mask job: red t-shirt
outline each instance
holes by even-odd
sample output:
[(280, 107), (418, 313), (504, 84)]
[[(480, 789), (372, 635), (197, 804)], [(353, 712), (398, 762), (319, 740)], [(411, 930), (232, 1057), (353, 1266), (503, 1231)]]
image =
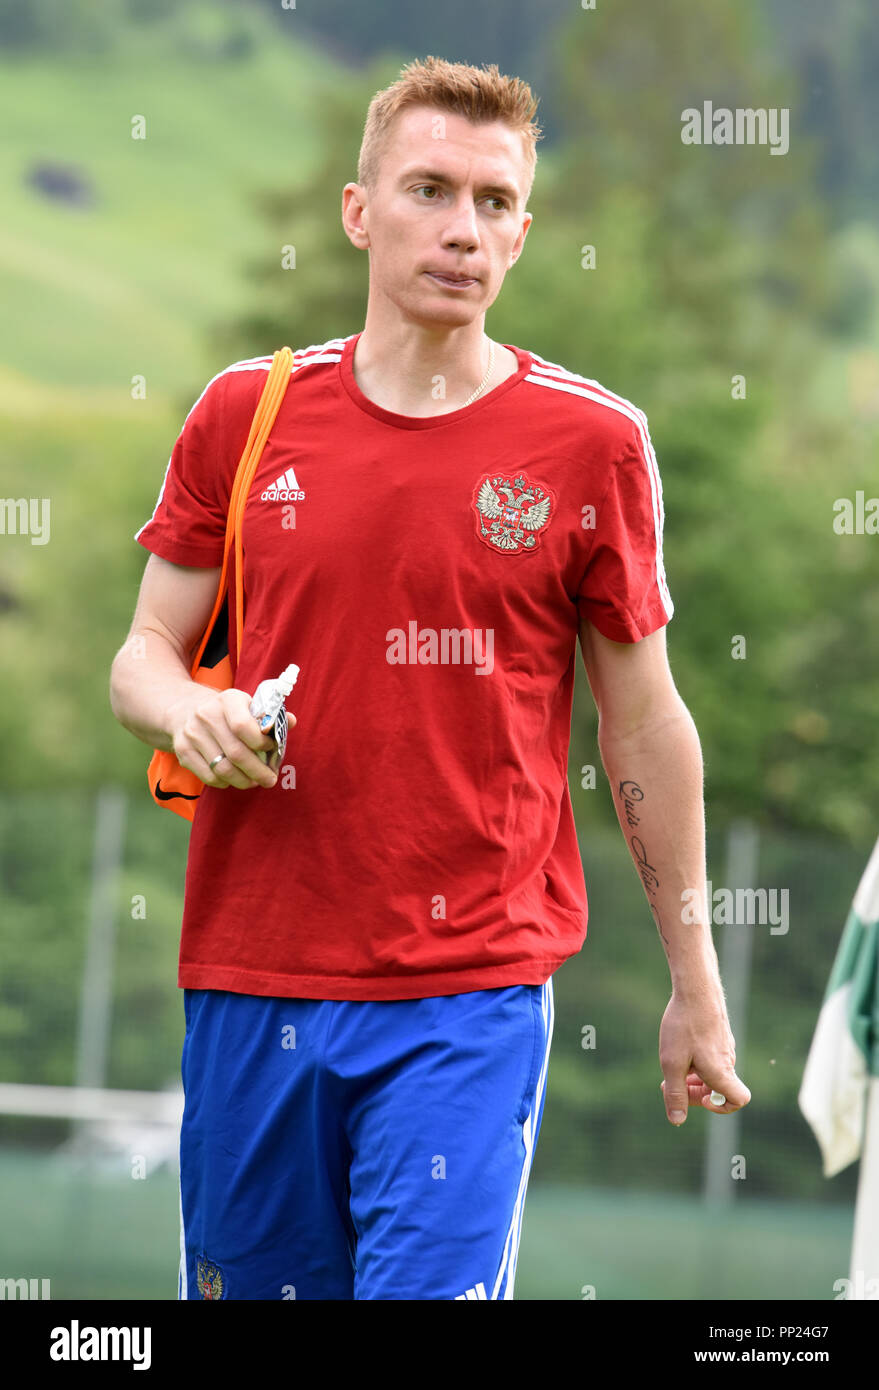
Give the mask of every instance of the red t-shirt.
[[(588, 902), (566, 777), (579, 619), (585, 617), (611, 640), (634, 642), (666, 624), (674, 612), (662, 565), (662, 485), (643, 412), (601, 386), (515, 346), (519, 371), (467, 407), (428, 418), (392, 414), (363, 395), (351, 369), (357, 334), (297, 351), (291, 380), (250, 489), (243, 528), (245, 628), (234, 685), (248, 692), (293, 662), (302, 670), (287, 705), (296, 718), (277, 785), (246, 790), (204, 788), (190, 834), (178, 985), (262, 995), (355, 1000), (411, 998), (543, 982), (584, 943)], [(169, 562), (196, 567), (220, 566), (231, 485), (271, 358), (233, 363), (210, 382), (188, 415), (172, 453), (154, 513), (134, 539)]]

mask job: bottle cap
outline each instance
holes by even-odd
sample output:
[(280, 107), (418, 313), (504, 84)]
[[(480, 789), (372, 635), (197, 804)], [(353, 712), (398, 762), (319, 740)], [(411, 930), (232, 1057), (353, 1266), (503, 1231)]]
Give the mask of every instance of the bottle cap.
[(292, 664), (287, 666), (278, 679), (278, 683), (284, 691), (285, 697), (289, 695), (298, 678), (300, 669), (298, 665)]

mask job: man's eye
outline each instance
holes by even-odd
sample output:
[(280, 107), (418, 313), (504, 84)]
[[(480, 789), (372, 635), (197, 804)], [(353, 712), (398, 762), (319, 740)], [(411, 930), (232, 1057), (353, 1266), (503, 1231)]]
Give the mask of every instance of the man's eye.
[[(500, 205), (498, 210), (506, 210), (508, 206), (507, 200), (500, 195), (488, 195), (488, 201), (495, 203)], [(437, 187), (433, 185), (421, 185), (416, 188), (415, 192), (429, 191), (433, 193), (438, 193)], [(427, 201), (436, 201), (432, 198)]]

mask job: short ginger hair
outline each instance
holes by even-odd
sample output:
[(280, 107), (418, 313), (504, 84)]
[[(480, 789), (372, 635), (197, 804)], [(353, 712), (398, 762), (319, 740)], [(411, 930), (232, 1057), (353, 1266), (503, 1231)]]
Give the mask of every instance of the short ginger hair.
[(534, 179), (537, 161), (536, 144), (543, 132), (534, 119), (538, 102), (525, 80), (502, 75), (495, 64), (481, 68), (429, 56), (423, 60), (415, 60), (404, 67), (396, 81), (374, 95), (368, 108), (358, 162), (358, 183), (371, 192), (377, 184), (380, 164), (392, 123), (401, 110), (414, 106), (440, 108), (459, 115), (475, 123), (502, 122), (521, 133), (527, 180), (523, 207), (527, 205)]

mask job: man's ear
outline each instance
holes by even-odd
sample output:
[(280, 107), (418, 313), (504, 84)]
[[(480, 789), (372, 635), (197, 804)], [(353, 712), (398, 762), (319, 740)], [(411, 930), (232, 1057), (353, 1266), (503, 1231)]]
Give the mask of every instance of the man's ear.
[[(342, 203), (341, 218), (344, 231), (356, 249), (368, 249), (369, 241), (367, 224), (368, 210), (366, 203), (365, 190), (358, 184), (350, 182), (342, 189)], [(352, 216), (351, 209), (356, 204), (360, 210)], [(353, 225), (355, 220), (359, 225)]]
[(517, 261), (522, 252), (529, 229), (534, 219), (532, 214), (526, 213), (523, 219), (523, 227), (522, 238), (518, 252), (514, 254), (510, 262), (510, 268)]

